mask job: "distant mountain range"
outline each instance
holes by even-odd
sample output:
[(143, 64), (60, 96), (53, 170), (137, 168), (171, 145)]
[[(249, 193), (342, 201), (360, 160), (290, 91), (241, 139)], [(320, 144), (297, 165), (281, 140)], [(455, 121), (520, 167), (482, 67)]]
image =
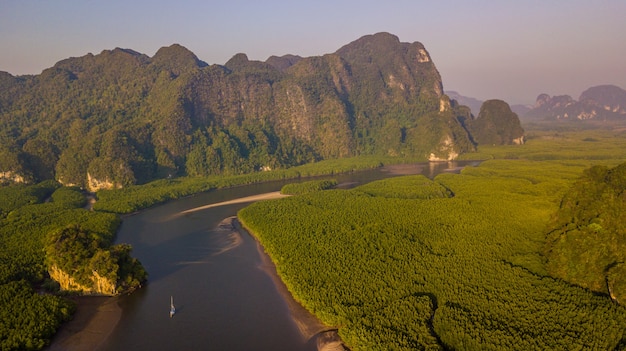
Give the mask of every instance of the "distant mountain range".
[(600, 85), (588, 89), (583, 92), (577, 101), (568, 95), (563, 95), (550, 97), (547, 93), (539, 95), (532, 110), (526, 113), (524, 118), (528, 119), (547, 120), (559, 120), (582, 121), (590, 120), (607, 122), (618, 121), (626, 121), (626, 91), (619, 87), (612, 85)]
[(449, 96), (451, 100), (452, 99), (457, 101), (460, 105), (464, 105), (470, 108), (472, 114), (477, 116), (483, 101), (477, 99), (472, 97), (463, 96), (459, 92), (453, 91), (445, 91), (445, 94)]
[[(600, 85), (585, 90), (577, 101), (568, 95), (549, 96), (548, 94), (540, 94), (533, 106), (519, 105), (512, 105), (511, 109), (523, 120), (530, 121), (579, 121), (612, 122), (626, 121), (626, 90), (613, 85)], [(446, 91), (447, 95), (461, 104), (470, 107), (472, 113), (477, 113), (480, 109), (483, 102), (474, 98), (464, 96), (454, 91)]]
[[(451, 99), (457, 100), (459, 104), (464, 105), (469, 107), (474, 115), (478, 115), (479, 112), (484, 101), (479, 100), (475, 98), (461, 95), (459, 92), (453, 91), (444, 91)], [(519, 116), (520, 118), (524, 116), (527, 112), (531, 110), (531, 106), (519, 104), (510, 105), (511, 110)]]
[[(0, 71), (0, 182), (29, 182), (51, 179), (89, 189), (116, 188), (173, 176), (205, 176), (215, 174), (237, 174), (285, 167), (324, 159), (364, 155), (406, 156), (434, 160), (449, 160), (474, 149), (480, 140), (507, 144), (524, 140), (518, 118), (485, 112), (483, 121), (444, 94), (441, 77), (424, 46), (420, 42), (404, 43), (388, 32), (361, 37), (330, 54), (305, 58), (293, 55), (273, 56), (266, 61), (250, 61), (245, 54), (236, 54), (224, 65), (208, 65), (184, 47), (177, 45), (162, 48), (152, 57), (127, 49), (116, 49), (63, 60), (35, 76), (16, 76)], [(509, 107), (494, 103), (493, 108), (507, 115)], [(481, 129), (497, 127), (496, 136)]]

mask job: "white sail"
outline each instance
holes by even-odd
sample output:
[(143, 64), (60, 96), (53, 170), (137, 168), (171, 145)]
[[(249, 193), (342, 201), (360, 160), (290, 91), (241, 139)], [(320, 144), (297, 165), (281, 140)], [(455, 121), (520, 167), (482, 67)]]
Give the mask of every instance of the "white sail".
[(170, 319), (174, 315), (176, 311), (175, 312), (175, 307), (173, 301), (173, 296), (171, 296), (170, 313)]

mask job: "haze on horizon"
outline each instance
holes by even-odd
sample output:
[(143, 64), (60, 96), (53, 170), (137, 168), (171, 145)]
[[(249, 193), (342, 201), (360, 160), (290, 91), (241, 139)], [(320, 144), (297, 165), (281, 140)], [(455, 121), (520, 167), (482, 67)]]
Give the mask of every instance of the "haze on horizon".
[(402, 42), (420, 42), (425, 45), (442, 76), (444, 88), (478, 99), (502, 99), (510, 103), (532, 104), (540, 93), (555, 95), (567, 94), (577, 99), (582, 91), (595, 85), (611, 84), (626, 88), (626, 42), (622, 37), (626, 30), (626, 0), (601, 0), (597, 1), (569, 0), (506, 2), (491, 0), (464, 1), (458, 0), (425, 1), (395, 0), (384, 2), (369, 0), (298, 2), (273, 0), (262, 2), (248, 0), (218, 1), (183, 0), (175, 3), (158, 0), (121, 1), (71, 0), (61, 2), (28, 0), (5, 0), (0, 2), (0, 70), (16, 75), (37, 74), (61, 60), (119, 47), (131, 49), (152, 56), (161, 47), (179, 42), (208, 64), (223, 64), (237, 53), (246, 53), (251, 60), (265, 60), (272, 55), (320, 56), (332, 52), (364, 35), (387, 32), (397, 35)]

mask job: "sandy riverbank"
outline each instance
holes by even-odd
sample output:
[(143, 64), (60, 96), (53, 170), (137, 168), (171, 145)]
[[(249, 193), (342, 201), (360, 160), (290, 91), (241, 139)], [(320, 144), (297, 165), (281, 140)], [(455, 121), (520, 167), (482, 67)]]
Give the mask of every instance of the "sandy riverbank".
[[(309, 344), (313, 343), (319, 351), (342, 351), (346, 349), (338, 335), (336, 328), (329, 327), (324, 324), (295, 300), (277, 273), (276, 267), (264, 250), (261, 244), (257, 240), (257, 249), (261, 258), (260, 268), (271, 278), (279, 292), (288, 306), (292, 318), (304, 340)], [(234, 227), (233, 229), (239, 231), (241, 235), (249, 235), (248, 231), (242, 227), (241, 223), (235, 218), (232, 223)]]
[(55, 351), (97, 350), (114, 330), (121, 317), (122, 311), (118, 305), (116, 297), (84, 296), (79, 296), (71, 298), (77, 303), (77, 309), (73, 316), (72, 320), (62, 325), (49, 346), (44, 350)]

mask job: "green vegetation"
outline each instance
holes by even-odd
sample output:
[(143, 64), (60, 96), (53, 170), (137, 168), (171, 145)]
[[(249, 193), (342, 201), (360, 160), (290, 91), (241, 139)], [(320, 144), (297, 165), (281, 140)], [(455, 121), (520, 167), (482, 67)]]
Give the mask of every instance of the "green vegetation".
[(616, 167), (611, 169), (604, 166), (595, 166), (586, 170), (581, 178), (571, 188), (561, 202), (560, 206), (549, 227), (549, 233), (545, 250), (548, 271), (554, 276), (598, 292), (609, 294), (615, 301), (626, 302), (626, 230), (623, 225), (626, 221), (626, 162)]
[[(595, 179), (621, 179), (605, 168), (589, 168), (595, 165), (614, 166), (626, 160), (626, 137), (617, 133), (537, 134), (524, 146), (479, 148), (476, 155), (497, 159), (483, 162), (480, 166), (466, 168), (459, 174), (441, 174), (433, 181), (412, 177), (393, 178), (348, 190), (330, 190), (253, 204), (238, 213), (242, 222), (259, 240), (277, 266), (277, 271), (296, 299), (328, 325), (338, 326), (341, 337), (353, 350), (479, 349), (500, 350), (590, 349), (622, 350), (626, 344), (626, 308), (612, 302), (609, 297), (550, 276), (551, 269), (543, 255), (549, 223), (564, 197), (583, 174), (593, 174)], [(621, 258), (614, 257), (607, 261), (609, 278), (617, 289), (623, 283), (620, 264), (610, 264)], [(614, 234), (589, 243), (600, 252), (616, 252), (601, 241), (614, 239)], [(611, 211), (592, 223), (590, 230), (605, 229), (607, 217), (621, 214)], [(581, 188), (587, 196), (616, 194), (606, 185), (592, 189), (609, 191), (600, 193)], [(584, 208), (567, 213), (590, 213)], [(625, 200), (611, 195), (615, 202)]]
[(120, 244), (111, 246), (112, 233), (104, 233), (104, 235), (83, 229), (78, 225), (72, 225), (48, 234), (48, 243), (45, 248), (48, 267), (54, 267), (61, 270), (70, 276), (88, 292), (93, 291), (98, 293), (115, 295), (124, 292), (128, 292), (140, 287), (147, 277), (146, 273), (139, 262), (130, 256), (131, 246), (127, 244)]
[(250, 60), (243, 54), (236, 55), (224, 66), (204, 64), (192, 53), (179, 45), (162, 48), (152, 57), (120, 48), (63, 60), (39, 75), (14, 77), (6, 73), (0, 74), (0, 183), (21, 180), (31, 183), (54, 179), (65, 185), (75, 185), (92, 191), (142, 184), (158, 179), (241, 175), (268, 169), (283, 169), (321, 160), (367, 155), (411, 157), (425, 159), (432, 153), (443, 158), (475, 149), (467, 131), (457, 117), (466, 113), (447, 101), (447, 109), (442, 112), (441, 77), (420, 43), (402, 43), (392, 34), (380, 33), (362, 38), (331, 54), (297, 60), (288, 67), (275, 67), (268, 63)]
[(338, 185), (336, 180), (312, 180), (314, 181), (309, 181), (297, 183), (291, 183), (286, 185), (281, 188), (281, 194), (292, 195), (299, 195), (307, 193), (325, 190), (333, 188)]
[(376, 197), (400, 198), (405, 199), (420, 199), (443, 198), (452, 196), (451, 192), (439, 183), (433, 182), (423, 175), (416, 175), (414, 176), (408, 176), (396, 179), (386, 179), (377, 181), (358, 187), (357, 191)]
[(33, 186), (20, 185), (8, 187), (0, 187), (0, 198), (3, 200), (0, 203), (0, 218), (6, 218), (7, 214), (13, 210), (29, 204), (39, 203), (52, 194), (60, 185), (53, 181), (46, 181)]
[(53, 264), (72, 274), (74, 278), (89, 286), (95, 285), (87, 277), (93, 270), (112, 281), (117, 293), (126, 289), (131, 289), (145, 280), (145, 272), (139, 263), (130, 257), (130, 247), (126, 245), (111, 245), (120, 222), (118, 215), (109, 213), (89, 211), (83, 208), (85, 201), (85, 195), (77, 188), (63, 187), (52, 181), (30, 186), (14, 186), (0, 188), (1, 205), (0, 230), (0, 350), (31, 350), (40, 349), (47, 344), (62, 321), (70, 319), (74, 304), (55, 294), (60, 286), (49, 279), (48, 272)]
[(477, 148), (477, 152), (462, 154), (459, 159), (468, 160), (509, 159), (523, 159), (539, 161), (560, 160), (571, 160), (575, 162), (601, 162), (606, 165), (616, 165), (626, 158), (626, 133), (622, 130), (595, 130), (544, 131), (534, 130), (526, 132), (527, 142), (523, 145), (510, 145), (500, 146), (482, 145)]
[(27, 282), (21, 281), (15, 281), (0, 285), (0, 350), (38, 350), (47, 345), (61, 323), (70, 319), (75, 307), (70, 301), (51, 295), (42, 295), (34, 292)]

